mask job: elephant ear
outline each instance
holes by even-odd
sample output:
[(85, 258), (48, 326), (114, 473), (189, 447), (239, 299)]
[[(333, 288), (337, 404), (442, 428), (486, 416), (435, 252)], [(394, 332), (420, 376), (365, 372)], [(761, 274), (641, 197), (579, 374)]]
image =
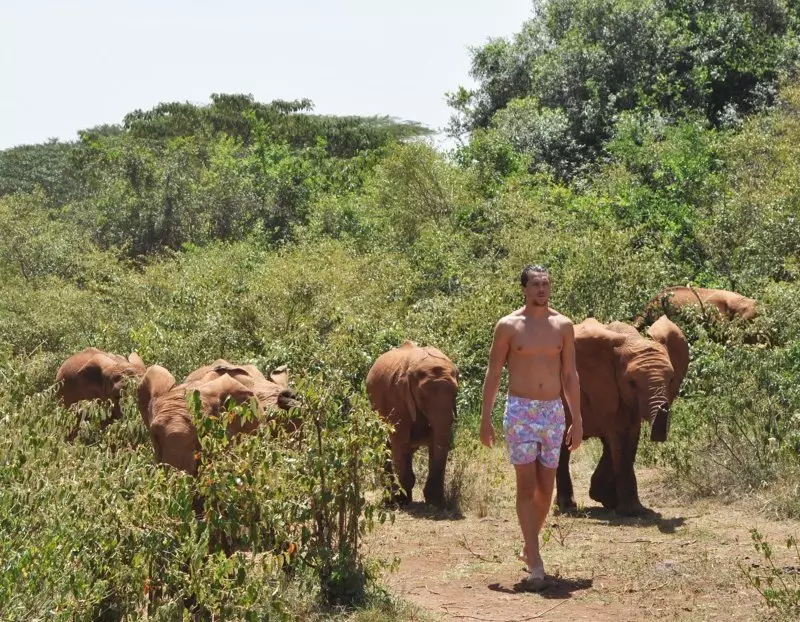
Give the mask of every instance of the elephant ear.
[(248, 370), (242, 366), (234, 365), (222, 359), (219, 359), (212, 364), (212, 370), (220, 374), (227, 374), (232, 376), (243, 375), (249, 375)]
[(270, 380), (279, 386), (284, 389), (288, 388), (288, 366), (283, 365), (273, 370), (270, 374)]
[(137, 394), (139, 410), (146, 428), (150, 429), (150, 423), (152, 419), (150, 411), (150, 404), (156, 398), (169, 392), (175, 385), (175, 380), (171, 373), (163, 367), (156, 365), (149, 367), (137, 389)]
[(77, 375), (83, 384), (94, 386), (96, 390), (103, 392), (106, 387), (106, 382), (103, 370), (103, 367), (112, 364), (110, 359), (101, 359), (98, 361), (97, 357), (93, 357), (79, 368)]
[(624, 344), (627, 339), (626, 335), (609, 330), (592, 317), (575, 326), (575, 340), (576, 362), (581, 390), (581, 393), (588, 397), (592, 408), (598, 416), (604, 413), (613, 413), (619, 409), (619, 394), (616, 375), (617, 360), (614, 349)]
[(128, 361), (134, 368), (136, 375), (143, 375), (146, 371), (146, 366), (143, 360), (137, 352), (131, 352), (128, 357)]
[(687, 339), (679, 327), (670, 320), (667, 316), (663, 314), (648, 330), (648, 335), (655, 341), (662, 344), (667, 350), (674, 373), (672, 382), (669, 388), (669, 401), (673, 401), (677, 395), (681, 384), (688, 370), (689, 358), (689, 348)]

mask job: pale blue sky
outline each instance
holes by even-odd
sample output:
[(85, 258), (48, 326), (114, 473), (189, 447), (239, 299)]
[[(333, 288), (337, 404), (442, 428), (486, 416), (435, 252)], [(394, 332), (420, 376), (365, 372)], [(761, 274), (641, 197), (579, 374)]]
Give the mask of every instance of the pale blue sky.
[(470, 84), (468, 47), (483, 44), (491, 37), (506, 36), (518, 31), (531, 12), (532, 0), (409, 0), (389, 3), (376, 0), (298, 0), (294, 2), (235, 0), (212, 2), (205, 0), (0, 0), (0, 148), (44, 141), (51, 137), (73, 140), (78, 130), (104, 123), (119, 123), (127, 112), (171, 100), (207, 104), (211, 92), (250, 93), (258, 100), (310, 98), (317, 112), (333, 114), (384, 114), (420, 121), (435, 129), (445, 126), (451, 111), (445, 103), (445, 93)]

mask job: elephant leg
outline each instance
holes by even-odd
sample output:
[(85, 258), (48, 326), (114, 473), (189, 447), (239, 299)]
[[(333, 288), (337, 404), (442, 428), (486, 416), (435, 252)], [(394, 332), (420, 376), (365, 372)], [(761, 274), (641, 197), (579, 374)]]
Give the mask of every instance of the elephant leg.
[(75, 425), (71, 429), (66, 438), (66, 441), (71, 443), (74, 442), (78, 434), (82, 420), (83, 418), (81, 414), (77, 414), (77, 421)]
[(640, 424), (615, 435), (616, 448), (612, 446), (612, 455), (618, 503), (615, 509), (618, 514), (624, 516), (642, 515), (646, 511), (639, 500), (637, 483), (634, 470), (634, 463), (640, 435)]
[(400, 489), (395, 488), (393, 497), (395, 502), (401, 505), (411, 502), (415, 478), (412, 465), (412, 453), (410, 445), (410, 426), (405, 422), (399, 422), (395, 426), (391, 439), (392, 468), (399, 481)]
[(573, 485), (569, 469), (570, 457), (570, 452), (566, 446), (562, 443), (556, 475), (557, 499), (558, 506), (560, 511), (565, 512), (577, 509), (577, 505), (574, 499), (574, 494)]
[(602, 438), (603, 452), (599, 462), (592, 476), (589, 494), (590, 498), (600, 503), (607, 508), (616, 508), (618, 504), (617, 492), (615, 481), (612, 454), (608, 441)]
[(444, 484), (446, 465), (450, 447), (450, 427), (436, 427), (431, 435), (428, 447), (429, 451), (429, 471), (425, 486), (423, 491), (426, 503), (439, 507), (444, 506)]

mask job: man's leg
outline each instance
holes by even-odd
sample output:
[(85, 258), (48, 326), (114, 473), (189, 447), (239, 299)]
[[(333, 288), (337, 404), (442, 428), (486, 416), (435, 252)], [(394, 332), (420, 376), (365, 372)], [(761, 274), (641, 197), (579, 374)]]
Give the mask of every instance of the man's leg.
[(536, 486), (533, 501), (533, 510), (535, 534), (536, 552), (535, 556), (529, 557), (530, 563), (530, 570), (534, 573), (536, 577), (544, 578), (544, 568), (538, 545), (538, 539), (552, 504), (556, 472), (557, 469), (548, 468), (537, 462), (536, 475)]
[(516, 495), (516, 508), (524, 543), (523, 555), (530, 571), (532, 562), (539, 558), (537, 519), (534, 509), (534, 502), (537, 485), (537, 469), (539, 465), (535, 461), (527, 464), (515, 464), (517, 494)]

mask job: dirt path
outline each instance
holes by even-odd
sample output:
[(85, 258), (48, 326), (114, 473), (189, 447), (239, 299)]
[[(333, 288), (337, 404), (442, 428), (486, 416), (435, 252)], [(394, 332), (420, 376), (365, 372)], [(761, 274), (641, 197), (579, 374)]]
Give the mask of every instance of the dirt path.
[[(746, 505), (704, 501), (681, 506), (657, 470), (637, 469), (641, 500), (658, 513), (645, 519), (622, 519), (588, 499), (589, 464), (577, 464), (573, 470), (577, 502), (585, 505), (582, 517), (551, 516), (548, 521), (551, 536), (543, 551), (550, 581), (547, 588), (537, 593), (526, 591), (520, 581), (524, 575), (522, 564), (514, 558), (521, 544), (513, 503), (513, 483), (498, 469), (492, 479), (494, 499), (489, 511), (467, 510), (460, 516), (432, 512), (416, 501), (407, 511), (399, 512), (394, 525), (386, 524), (369, 536), (368, 547), (373, 556), (401, 559), (397, 570), (383, 578), (390, 592), (416, 605), (421, 619), (501, 621), (552, 620), (756, 620), (765, 612), (760, 594), (746, 585), (739, 566), (762, 562), (752, 545), (749, 529), (756, 526), (774, 544), (786, 563), (794, 563), (780, 544), (791, 534), (800, 535), (799, 521), (771, 521), (748, 510)], [(472, 485), (482, 476), (472, 474)]]

